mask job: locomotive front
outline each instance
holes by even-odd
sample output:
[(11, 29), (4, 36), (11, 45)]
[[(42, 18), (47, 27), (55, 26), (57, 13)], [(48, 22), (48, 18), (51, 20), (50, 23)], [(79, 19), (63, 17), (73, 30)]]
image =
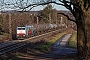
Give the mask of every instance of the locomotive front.
[(26, 30), (25, 26), (17, 26), (17, 38), (22, 38), (26, 36)]

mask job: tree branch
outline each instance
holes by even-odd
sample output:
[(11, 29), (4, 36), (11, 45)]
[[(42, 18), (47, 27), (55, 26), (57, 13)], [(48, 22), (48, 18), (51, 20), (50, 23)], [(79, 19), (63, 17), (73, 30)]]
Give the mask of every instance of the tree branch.
[(67, 15), (63, 13), (59, 13), (57, 14), (61, 14), (67, 17), (68, 19), (68, 20), (72, 21), (76, 23), (76, 21), (72, 19)]
[(85, 0), (84, 3), (84, 7), (86, 10), (87, 11), (89, 9), (90, 5), (90, 1), (89, 0)]
[(51, 3), (55, 3), (55, 4), (64, 6), (64, 4), (58, 3), (54, 1), (50, 1), (52, 2), (47, 2), (39, 3), (31, 4), (23, 8), (25, 9), (32, 6), (36, 6), (34, 7), (41, 5), (46, 5)]

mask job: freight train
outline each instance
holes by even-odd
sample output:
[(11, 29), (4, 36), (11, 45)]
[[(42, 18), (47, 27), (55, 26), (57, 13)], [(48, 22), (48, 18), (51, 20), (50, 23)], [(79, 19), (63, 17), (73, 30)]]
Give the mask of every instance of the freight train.
[(57, 24), (59, 25), (55, 24), (33, 24), (35, 25), (30, 25), (26, 26), (28, 25), (24, 26), (17, 26), (17, 36), (18, 40), (20, 38), (27, 38), (33, 36), (39, 35), (53, 30), (58, 29), (62, 27), (65, 27), (65, 25), (63, 25)]

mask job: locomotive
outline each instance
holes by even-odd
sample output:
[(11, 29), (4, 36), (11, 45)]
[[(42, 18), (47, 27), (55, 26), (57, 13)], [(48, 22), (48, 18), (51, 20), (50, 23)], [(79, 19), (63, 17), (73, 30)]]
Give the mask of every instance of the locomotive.
[(17, 26), (17, 36), (18, 40), (20, 38), (25, 38), (33, 36), (40, 35), (40, 34), (48, 32), (56, 29), (61, 27), (61, 25), (51, 24), (33, 24), (35, 25), (30, 25), (26, 26), (28, 25), (24, 26)]
[(17, 38), (24, 38), (34, 34), (33, 26), (17, 26)]

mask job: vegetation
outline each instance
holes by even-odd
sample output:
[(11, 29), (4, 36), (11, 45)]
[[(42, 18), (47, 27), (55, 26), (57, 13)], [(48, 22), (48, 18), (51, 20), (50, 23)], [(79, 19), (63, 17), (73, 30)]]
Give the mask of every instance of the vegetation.
[(34, 7), (41, 5), (45, 5), (51, 3), (58, 4), (56, 5), (61, 5), (65, 7), (70, 11), (71, 11), (72, 15), (76, 18), (72, 19), (67, 15), (62, 13), (59, 13), (65, 15), (68, 19), (69, 20), (70, 20), (76, 23), (77, 25), (77, 38), (78, 44), (77, 42), (78, 50), (78, 55), (80, 59), (81, 57), (81, 60), (86, 59), (88, 59), (90, 56), (90, 27), (89, 29), (90, 25), (90, 0), (20, 0), (10, 1), (12, 0), (8, 1), (10, 0), (3, 1), (5, 0), (1, 0), (0, 5), (2, 10), (4, 8), (5, 9), (6, 8), (17, 9), (21, 9), (22, 11), (27, 9), (28, 7), (28, 10), (32, 9)]
[(0, 15), (0, 36), (2, 33), (1, 34), (3, 23), (3, 18), (1, 14)]
[(45, 23), (48, 23), (51, 16), (50, 13), (51, 15), (52, 5), (48, 4), (41, 12), (41, 21)]
[(69, 45), (68, 46), (73, 48), (77, 48), (77, 42), (76, 38), (77, 38), (76, 32), (74, 32), (71, 37), (69, 41)]
[(65, 34), (67, 33), (63, 32), (59, 34), (52, 38), (50, 38), (52, 39), (47, 42), (46, 43), (35, 46), (35, 49), (37, 49), (43, 52), (49, 51), (51, 47), (51, 45), (55, 43), (59, 38)]
[(21, 54), (16, 54), (15, 56), (8, 60), (18, 60), (20, 56), (24, 56)]

